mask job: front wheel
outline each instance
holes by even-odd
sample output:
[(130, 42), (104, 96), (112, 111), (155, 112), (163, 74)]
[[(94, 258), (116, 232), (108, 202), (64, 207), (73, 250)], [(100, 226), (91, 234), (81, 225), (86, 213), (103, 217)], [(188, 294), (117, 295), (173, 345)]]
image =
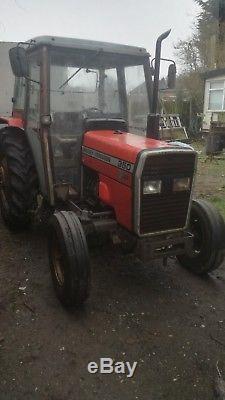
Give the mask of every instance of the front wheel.
[(181, 265), (186, 268), (199, 275), (211, 272), (219, 267), (224, 259), (225, 237), (225, 226), (223, 218), (213, 205), (204, 200), (193, 200), (190, 215), (189, 230), (193, 235), (193, 247), (191, 253), (177, 256), (177, 258)]
[(90, 283), (90, 270), (88, 250), (85, 235), (81, 224), (75, 213), (71, 211), (62, 211), (54, 213), (50, 221), (49, 244), (49, 256), (50, 266), (53, 283), (57, 296), (62, 304), (66, 307), (73, 308), (81, 305), (85, 302), (89, 295)]

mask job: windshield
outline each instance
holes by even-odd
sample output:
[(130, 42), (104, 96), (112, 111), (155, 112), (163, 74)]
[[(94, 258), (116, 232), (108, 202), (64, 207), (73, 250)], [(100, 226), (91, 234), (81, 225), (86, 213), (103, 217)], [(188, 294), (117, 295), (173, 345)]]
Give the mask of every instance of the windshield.
[(128, 65), (135, 61), (122, 55), (101, 54), (98, 52), (91, 52), (76, 53), (72, 56), (70, 52), (54, 51), (51, 58), (51, 108), (54, 130), (56, 134), (61, 128), (57, 122), (63, 120), (67, 128), (67, 133), (76, 134), (79, 129), (80, 122), (84, 117), (93, 118), (124, 118), (128, 123), (129, 127), (135, 129), (140, 127), (145, 128), (147, 115), (149, 112), (144, 70), (143, 65)]
[[(51, 99), (50, 99), (54, 133), (68, 135), (82, 135), (82, 121), (86, 118), (124, 118), (126, 117), (121, 106), (118, 85), (117, 68), (106, 68), (98, 64), (98, 54), (76, 55), (72, 58), (69, 54), (57, 53), (53, 53), (50, 76), (51, 76)], [(62, 134), (62, 123), (64, 127)]]
[(51, 56), (50, 83), (50, 100), (52, 121), (51, 128), (51, 133), (56, 182), (72, 182), (75, 186), (80, 176), (74, 176), (75, 166), (82, 139), (85, 118), (97, 119), (102, 118), (122, 118), (126, 120), (131, 133), (145, 134), (148, 110), (147, 93), (143, 65), (131, 65), (136, 61), (129, 56), (108, 54), (96, 52), (77, 52), (59, 51), (53, 50)]
[(121, 115), (120, 108), (118, 90), (117, 73), (115, 68), (105, 69), (88, 68), (88, 67), (81, 68), (64, 64), (66, 65), (52, 65), (51, 72), (51, 106), (54, 113), (61, 112), (69, 112), (80, 113), (84, 116), (94, 110), (100, 114), (108, 114), (114, 116), (114, 114)]

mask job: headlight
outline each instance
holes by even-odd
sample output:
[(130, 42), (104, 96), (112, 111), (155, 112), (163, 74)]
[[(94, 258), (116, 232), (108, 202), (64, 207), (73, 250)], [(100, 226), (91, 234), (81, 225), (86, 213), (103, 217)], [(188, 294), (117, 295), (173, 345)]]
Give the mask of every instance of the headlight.
[(145, 181), (143, 185), (143, 193), (144, 195), (151, 194), (156, 194), (161, 192), (162, 181), (160, 180), (154, 180), (150, 181)]
[(188, 191), (190, 188), (190, 178), (188, 177), (184, 177), (186, 178), (177, 178), (173, 180), (173, 191), (177, 192), (178, 191)]

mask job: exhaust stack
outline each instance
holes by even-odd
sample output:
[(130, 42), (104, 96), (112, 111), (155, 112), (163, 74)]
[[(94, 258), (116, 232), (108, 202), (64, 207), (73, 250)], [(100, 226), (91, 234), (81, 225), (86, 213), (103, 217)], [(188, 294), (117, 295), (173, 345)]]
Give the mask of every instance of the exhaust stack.
[(157, 115), (158, 102), (159, 90), (159, 77), (160, 71), (161, 51), (162, 41), (166, 39), (169, 35), (171, 31), (171, 29), (170, 29), (159, 36), (156, 43), (155, 58), (154, 79), (153, 92), (152, 109), (152, 113), (148, 116), (147, 127), (147, 137), (158, 139), (159, 137), (159, 115)]

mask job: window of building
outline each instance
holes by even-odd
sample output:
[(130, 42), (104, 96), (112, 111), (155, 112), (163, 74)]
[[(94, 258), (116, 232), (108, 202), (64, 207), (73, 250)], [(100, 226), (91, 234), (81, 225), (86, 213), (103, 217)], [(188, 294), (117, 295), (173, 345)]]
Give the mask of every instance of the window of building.
[(218, 81), (210, 82), (209, 91), (209, 97), (208, 110), (213, 111), (221, 111), (225, 109), (225, 81), (223, 80)]

